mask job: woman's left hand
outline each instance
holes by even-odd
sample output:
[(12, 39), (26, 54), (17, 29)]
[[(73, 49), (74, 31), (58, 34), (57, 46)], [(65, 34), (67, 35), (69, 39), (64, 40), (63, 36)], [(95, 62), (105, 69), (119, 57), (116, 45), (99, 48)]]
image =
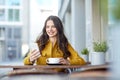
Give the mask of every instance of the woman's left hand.
[(62, 64), (70, 65), (70, 64), (69, 60), (62, 58), (60, 60), (61, 65)]

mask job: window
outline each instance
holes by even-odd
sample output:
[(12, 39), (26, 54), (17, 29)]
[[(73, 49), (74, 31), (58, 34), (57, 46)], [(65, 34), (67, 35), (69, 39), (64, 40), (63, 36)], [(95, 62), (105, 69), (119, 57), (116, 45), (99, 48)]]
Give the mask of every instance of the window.
[(19, 21), (19, 17), (20, 13), (19, 15), (19, 11), (20, 10), (16, 9), (14, 15), (15, 13), (15, 21)]
[(13, 19), (13, 9), (9, 9), (8, 13), (8, 17), (9, 21), (12, 21)]
[(14, 38), (16, 39), (20, 39), (21, 37), (21, 29), (19, 28), (14, 28)]
[(0, 27), (0, 38), (5, 38), (5, 28)]
[(0, 21), (4, 21), (5, 19), (5, 10), (4, 9), (0, 9)]
[(8, 33), (7, 34), (9, 39), (13, 38), (12, 37), (12, 28), (8, 28)]
[(20, 4), (20, 0), (6, 0), (7, 4), (7, 5), (12, 6), (19, 6)]
[(14, 40), (10, 40), (6, 43), (8, 43), (7, 46), (8, 50), (7, 48), (8, 53), (7, 51), (8, 55), (8, 59), (11, 59), (9, 60), (14, 59), (16, 58), (16, 54), (17, 50), (16, 48), (17, 42)]
[(8, 21), (20, 21), (20, 14), (19, 9), (9, 9), (8, 12)]
[(4, 5), (5, 4), (5, 0), (0, 0), (0, 5)]

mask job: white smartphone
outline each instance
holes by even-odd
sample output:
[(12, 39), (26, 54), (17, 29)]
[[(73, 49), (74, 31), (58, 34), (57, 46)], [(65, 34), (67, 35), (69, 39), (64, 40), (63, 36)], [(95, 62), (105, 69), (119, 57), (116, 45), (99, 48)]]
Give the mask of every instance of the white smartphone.
[(37, 43), (31, 43), (30, 45), (30, 49), (32, 50), (36, 50), (35, 49), (39, 51), (39, 48)]

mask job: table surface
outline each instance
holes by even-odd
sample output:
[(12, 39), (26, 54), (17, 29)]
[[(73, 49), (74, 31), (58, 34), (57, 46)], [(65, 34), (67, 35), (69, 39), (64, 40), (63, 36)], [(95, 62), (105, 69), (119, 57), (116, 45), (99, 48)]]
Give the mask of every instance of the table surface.
[[(9, 68), (14, 69), (5, 73), (1, 75), (4, 76), (12, 76), (19, 75), (19, 77), (22, 73), (24, 79), (25, 75), (29, 76), (30, 75), (34, 76), (35, 74), (36, 76), (36, 77), (41, 75), (46, 76), (42, 74), (46, 74), (46, 73), (51, 75), (51, 73), (57, 74), (58, 73), (49, 69), (55, 68), (66, 69), (77, 69), (77, 71), (73, 72), (70, 74), (69, 73), (69, 77), (74, 79), (75, 77), (79, 77), (78, 78), (86, 75), (87, 73), (87, 77), (88, 76), (90, 72), (90, 75), (92, 70), (92, 72), (94, 71), (95, 73), (92, 73), (93, 75), (94, 77), (94, 74), (99, 74), (100, 76), (100, 73), (102, 74), (101, 75), (108, 76), (110, 76), (106, 74), (107, 70), (108, 68), (109, 70), (109, 64), (97, 65), (93, 65), (87, 64), (89, 65), (23, 65), (25, 66), (21, 65), (16, 65), (18, 66), (14, 65), (0, 65), (0, 68), (8, 69)], [(90, 77), (92, 76), (91, 74), (90, 76)], [(20, 78), (16, 77), (17, 78), (19, 79)], [(103, 73), (104, 70), (104, 75)], [(11, 78), (13, 77), (8, 77)], [(14, 76), (13, 78), (15, 78)], [(36, 80), (38, 80), (37, 78)], [(85, 71), (87, 72), (84, 72)], [(81, 75), (83, 76), (80, 76)], [(102, 73), (101, 72), (102, 71)]]
[(0, 68), (10, 68), (14, 70), (18, 70), (16, 71), (20, 70), (18, 71), (22, 72), (26, 73), (24, 72), (28, 73), (32, 72), (34, 73), (37, 72), (35, 73), (43, 72), (47, 72), (45, 71), (46, 69), (48, 73), (49, 72), (56, 73), (56, 72), (50, 70), (50, 69), (57, 68), (63, 69), (67, 69), (70, 74), (72, 69), (73, 70), (75, 71), (73, 72), (80, 71), (90, 70), (103, 69), (108, 69), (109, 68), (109, 64), (97, 65), (93, 65), (87, 64), (89, 65), (23, 65), (25, 66), (21, 65), (16, 65), (18, 66), (12, 65), (7, 65), (3, 66), (5, 65), (2, 66), (1, 64)]
[(80, 68), (91, 69), (104, 68), (108, 68), (109, 66), (109, 64), (97, 65), (92, 65), (88, 64), (86, 65), (0, 65), (0, 68), (7, 68), (20, 69), (25, 69), (29, 68), (27, 69), (32, 68)]

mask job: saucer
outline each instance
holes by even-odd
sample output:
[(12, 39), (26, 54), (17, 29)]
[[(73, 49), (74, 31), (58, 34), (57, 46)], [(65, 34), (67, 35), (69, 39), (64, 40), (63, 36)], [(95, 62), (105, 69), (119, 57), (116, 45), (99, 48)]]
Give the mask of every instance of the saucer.
[(60, 63), (46, 63), (49, 65), (63, 65)]

